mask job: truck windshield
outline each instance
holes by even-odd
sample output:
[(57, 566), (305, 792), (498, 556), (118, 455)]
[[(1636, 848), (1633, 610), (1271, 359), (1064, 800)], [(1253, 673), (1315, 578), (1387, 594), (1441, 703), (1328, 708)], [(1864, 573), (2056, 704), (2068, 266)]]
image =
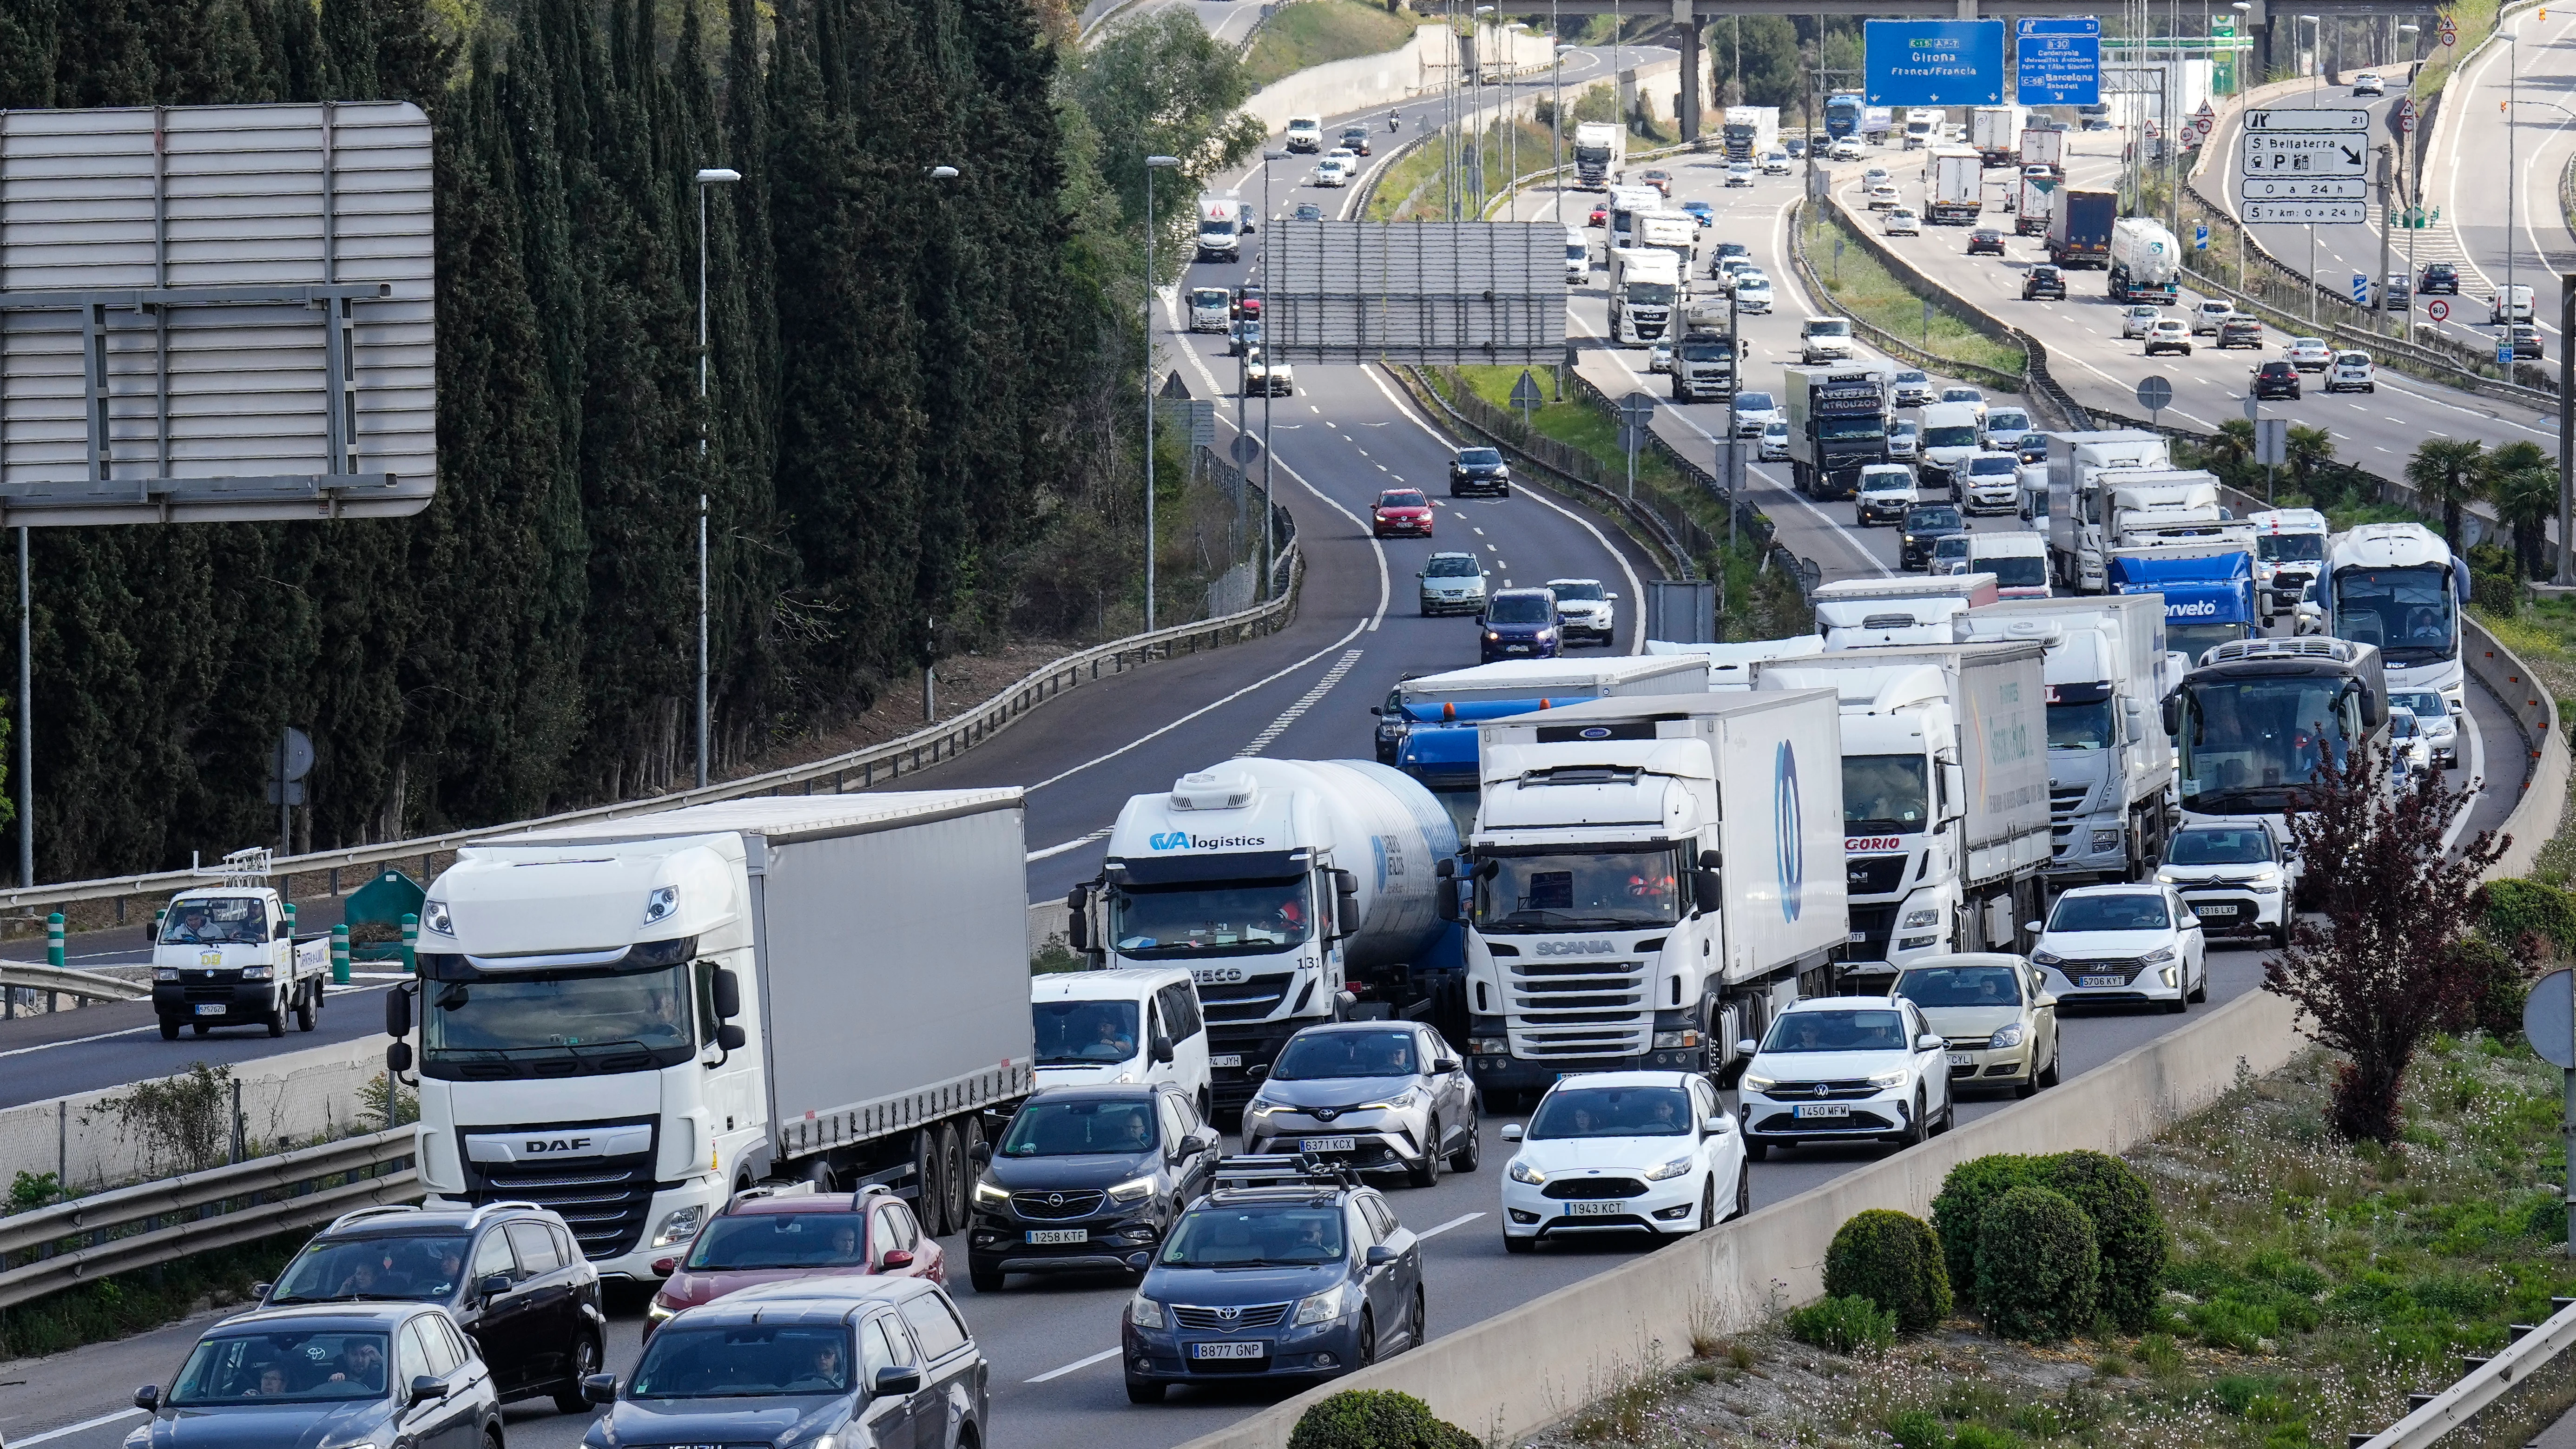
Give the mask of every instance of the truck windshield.
[(167, 911), (160, 940), (165, 943), (184, 944), (260, 943), (269, 940), (264, 901), (254, 896), (220, 896), (178, 899)]
[(423, 1064), (441, 1074), (570, 1062), (577, 1071), (636, 1071), (674, 1065), (694, 1055), (699, 1041), (692, 1029), (690, 968), (684, 964), (657, 969), (496, 972), (423, 982), (422, 1032)]
[(2222, 644), (2242, 640), (2248, 636), (2247, 626), (2242, 623), (2200, 623), (2184, 625), (2168, 622), (2168, 647), (2196, 661), (2209, 650)]
[(1139, 1008), (1134, 1000), (1053, 1000), (1032, 1004), (1035, 1062), (1038, 1067), (1110, 1064), (1127, 1061), (1137, 1055)]
[(2456, 652), (2456, 615), (2451, 572), (2446, 568), (2409, 568), (2405, 569), (2344, 569), (2333, 575), (2334, 632), (2340, 637), (2378, 646), (2390, 663), (2418, 664), (2451, 658)]
[(2046, 585), (2046, 561), (2041, 557), (2030, 555), (1971, 558), (1971, 571), (1994, 574), (1999, 588), (2037, 587)]
[(369, 1236), (311, 1243), (290, 1264), (266, 1302), (270, 1305), (343, 1299), (374, 1300), (445, 1300), (459, 1283), (469, 1239), (460, 1234)]
[(1873, 413), (1859, 416), (1834, 417), (1828, 416), (1816, 416), (1811, 419), (1811, 425), (1818, 439), (1827, 441), (1883, 438), (1885, 427), (1880, 416)]
[(1668, 305), (1672, 302), (1676, 289), (1673, 284), (1631, 281), (1624, 284), (1624, 295), (1630, 304), (1651, 306)]
[(2096, 750), (2109, 748), (2114, 743), (2112, 701), (2104, 698), (2084, 703), (2051, 703), (2047, 705), (2048, 746), (2052, 749)]
[(1236, 235), (1235, 224), (1231, 221), (1219, 218), (1205, 218), (1200, 225), (1200, 235), (1207, 237), (1232, 237)]
[(1843, 758), (1843, 789), (1846, 832), (1850, 834), (1890, 834), (1918, 832), (1925, 828), (1929, 816), (1926, 759), (1919, 755), (1857, 755)]
[(1730, 342), (1689, 341), (1681, 345), (1680, 354), (1684, 360), (1695, 362), (1729, 360), (1733, 357), (1734, 349)]
[(2321, 767), (2339, 764), (2363, 729), (2350, 682), (2333, 674), (2268, 678), (2214, 679), (2184, 685), (2184, 725), (2178, 742), (2181, 806), (2196, 814), (2269, 814), (2282, 812)]
[(1122, 887), (1113, 898), (1113, 938), (1121, 955), (1153, 959), (1276, 952), (1309, 939), (1314, 922), (1305, 876), (1273, 881)]
[(2257, 557), (2266, 562), (2321, 562), (2325, 554), (2325, 535), (2313, 533), (2281, 533), (2277, 534), (2258, 534), (2255, 541)]
[(1477, 927), (1489, 931), (1533, 931), (1594, 928), (1615, 929), (1677, 922), (1681, 901), (1675, 853), (1669, 849), (1653, 850), (1498, 856), (1484, 857), (1478, 868), (1493, 871), (1478, 881), (1474, 910)]

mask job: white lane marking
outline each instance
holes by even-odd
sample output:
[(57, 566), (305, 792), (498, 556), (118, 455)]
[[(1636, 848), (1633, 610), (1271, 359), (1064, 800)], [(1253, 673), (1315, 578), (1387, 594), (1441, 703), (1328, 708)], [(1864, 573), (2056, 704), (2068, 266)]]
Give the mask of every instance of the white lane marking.
[(18, 1442), (22, 1449), (68, 1436), (72, 1434), (122, 1421), (146, 1413), (138, 1407), (131, 1407), (84, 1421), (50, 1430), (23, 1438)]
[(1033, 863), (1067, 853), (1080, 847), (1106, 839), (1113, 831), (1109, 828), (1103, 828), (1069, 841), (1030, 853), (1026, 857), (1027, 863)]
[(2473, 713), (2466, 706), (2465, 690), (2459, 724), (2468, 734), (2467, 775), (2478, 784), (2463, 802), (2454, 820), (2445, 832), (2442, 843), (2445, 854), (2449, 853), (2471, 819), (2478, 796), (2484, 793), (2485, 758), (2482, 732), (2477, 726)]
[(1118, 1347), (1113, 1347), (1023, 1381), (1031, 1385), (1044, 1383), (1118, 1356), (1122, 1350)]
[(1485, 1213), (1479, 1211), (1464, 1214), (1416, 1234), (1417, 1242), (1426, 1240), (1484, 1217)]
[(1236, 754), (1235, 758), (1246, 758), (1259, 755), (1283, 732), (1325, 697), (1348, 673), (1365, 653), (1364, 649), (1348, 649), (1313, 688), (1286, 709)]

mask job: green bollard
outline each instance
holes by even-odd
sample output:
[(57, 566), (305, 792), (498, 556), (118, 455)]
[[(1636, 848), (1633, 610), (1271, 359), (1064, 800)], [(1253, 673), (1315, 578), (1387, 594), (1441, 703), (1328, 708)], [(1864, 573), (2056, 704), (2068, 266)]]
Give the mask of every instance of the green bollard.
[(287, 933), (287, 938), (291, 946), (295, 938), (298, 910), (297, 905), (291, 901), (286, 901), (282, 906)]
[(419, 933), (419, 918), (417, 914), (406, 912), (401, 919), (402, 959), (405, 973), (417, 975), (416, 950)]
[(166, 908), (156, 908), (152, 921), (150, 942), (157, 944), (161, 937), (164, 919), (166, 915)]
[(346, 985), (350, 979), (350, 939), (348, 926), (344, 923), (333, 926), (331, 936), (331, 962), (332, 980), (335, 985)]
[(65, 935), (65, 918), (60, 912), (49, 914), (47, 928), (47, 958), (49, 966), (61, 970), (66, 964)]

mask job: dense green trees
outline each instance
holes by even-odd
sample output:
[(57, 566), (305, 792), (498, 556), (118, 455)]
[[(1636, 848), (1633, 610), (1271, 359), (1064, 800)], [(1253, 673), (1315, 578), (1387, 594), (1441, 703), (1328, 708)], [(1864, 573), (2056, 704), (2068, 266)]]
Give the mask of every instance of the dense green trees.
[[(273, 836), (262, 762), (280, 726), (307, 726), (320, 744), (308, 838), (319, 845), (494, 821), (686, 781), (693, 723), (698, 498), (709, 499), (717, 763), (746, 759), (871, 697), (877, 681), (1020, 617), (1040, 628), (1116, 623), (1128, 614), (1127, 549), (1080, 574), (1082, 541), (1113, 533), (1140, 431), (1098, 404), (1133, 381), (1141, 356), (1128, 172), (1139, 141), (1193, 158), (1239, 152), (1230, 56), (1159, 55), (1150, 37), (1099, 48), (1129, 71), (1086, 90), (1050, 0), (556, 0), (0, 0), (0, 104), (16, 107), (398, 98), (420, 102), (437, 124), (441, 491), (427, 512), (403, 522), (47, 530), (35, 534), (36, 777), (40, 876), (161, 867)], [(696, 340), (699, 167), (743, 173), (707, 196), (713, 405), (699, 408)]]

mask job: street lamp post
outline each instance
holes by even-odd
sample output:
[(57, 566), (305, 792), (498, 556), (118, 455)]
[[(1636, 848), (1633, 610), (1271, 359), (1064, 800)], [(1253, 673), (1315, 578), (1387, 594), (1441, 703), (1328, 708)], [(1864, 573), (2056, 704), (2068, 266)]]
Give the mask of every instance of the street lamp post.
[(1144, 577), (1145, 589), (1144, 613), (1145, 631), (1151, 634), (1156, 626), (1155, 571), (1155, 455), (1156, 451), (1153, 304), (1157, 281), (1153, 261), (1154, 231), (1153, 194), (1154, 171), (1179, 168), (1179, 158), (1150, 154), (1146, 159), (1146, 259), (1144, 311), (1144, 377), (1145, 417), (1144, 462), (1145, 539)]
[[(1566, 187), (1563, 160), (1563, 128), (1562, 69), (1563, 57), (1575, 47), (1559, 43), (1554, 46), (1552, 120), (1553, 163), (1555, 182), (1555, 198), (1553, 214), (1557, 220), (1563, 221), (1562, 194)], [(1555, 21), (1552, 13), (1550, 30), (1553, 36)]]
[[(1474, 7), (1477, 102), (1476, 124), (1478, 131), (1476, 146), (1477, 204), (1476, 219), (1481, 221), (1489, 204), (1489, 184), (1485, 172), (1482, 138), (1485, 125), (1482, 94), (1485, 84), (1488, 56), (1485, 37), (1489, 24), (1499, 41), (1500, 19), (1487, 20), (1494, 15), (1495, 6), (1487, 4)], [(1506, 162), (1505, 187), (1510, 186), (1512, 163)], [(1498, 74), (1494, 83), (1498, 91), (1503, 83)]]
[[(1266, 602), (1273, 596), (1275, 567), (1275, 527), (1274, 472), (1270, 454), (1273, 393), (1266, 370), (1261, 443), (1263, 501), (1263, 565), (1262, 598)], [(1264, 210), (1275, 228), (1278, 217), (1272, 212), (1270, 163), (1289, 159), (1288, 153), (1264, 151)], [(1266, 299), (1274, 294), (1268, 285), (1266, 239), (1256, 249), (1258, 271), (1264, 284)], [(1264, 348), (1268, 348), (1267, 328), (1269, 308), (1266, 302), (1262, 322)], [(1245, 351), (1247, 384), (1249, 350)]]
[[(2516, 204), (2522, 178), (2518, 170), (2518, 140), (2512, 106), (2518, 95), (2518, 32), (2506, 31), (2501, 34), (2508, 44), (2508, 99), (2505, 113), (2508, 145), (2506, 256), (2507, 279), (2499, 316), (2508, 352), (2515, 350), (2512, 346), (2515, 307), (2516, 261), (2518, 249), (2515, 245), (2514, 230), (2517, 224)], [(2510, 361), (2501, 368), (2509, 381), (2514, 370)]]
[[(698, 576), (699, 592), (695, 764), (695, 786), (703, 789), (709, 782), (709, 584), (708, 495), (701, 491), (698, 525)], [(709, 357), (707, 199), (709, 186), (740, 181), (740, 172), (727, 168), (703, 168), (694, 173), (697, 192), (700, 287), (698, 314), (698, 379), (701, 408), (698, 452), (702, 465), (708, 450)]]

